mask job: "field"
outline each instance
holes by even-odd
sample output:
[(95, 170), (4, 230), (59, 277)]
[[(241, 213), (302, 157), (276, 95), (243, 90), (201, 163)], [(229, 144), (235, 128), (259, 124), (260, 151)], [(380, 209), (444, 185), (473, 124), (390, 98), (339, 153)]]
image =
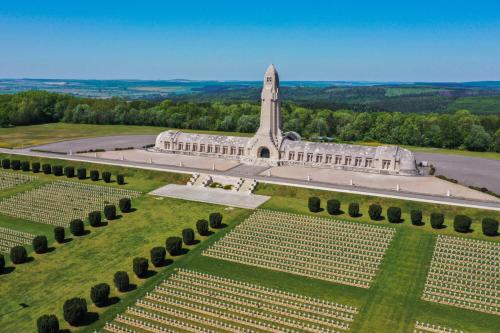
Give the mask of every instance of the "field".
[[(167, 308), (163, 311), (172, 311), (172, 301), (180, 302), (188, 313), (211, 310), (200, 308), (201, 303), (212, 302), (203, 306), (217, 309), (216, 318), (226, 324), (250, 317), (261, 323), (276, 322), (269, 315), (290, 318), (291, 306), (273, 308), (267, 303), (268, 308), (258, 310), (243, 294), (250, 290), (284, 293), (299, 300), (305, 297), (313, 302), (331, 302), (347, 309), (356, 309), (351, 320), (336, 319), (340, 325), (348, 324), (349, 332), (412, 332), (418, 320), (422, 332), (427, 324), (473, 332), (496, 332), (500, 324), (500, 316), (422, 300), (435, 246), (439, 235), (500, 242), (500, 236), (486, 237), (481, 234), (479, 222), (482, 217), (489, 216), (500, 220), (500, 213), (452, 206), (410, 202), (400, 200), (269, 185), (259, 185), (255, 193), (273, 196), (262, 208), (280, 214), (302, 214), (307, 224), (318, 220), (317, 231), (331, 223), (333, 227), (346, 223), (359, 226), (361, 230), (384, 227), (394, 234), (368, 288), (364, 288), (206, 256), (202, 253), (221, 243), (222, 239), (244, 226), (252, 211), (172, 199), (162, 199), (144, 195), (132, 200), (136, 211), (125, 214), (119, 219), (97, 228), (86, 226), (90, 233), (63, 244), (54, 243), (51, 226), (0, 215), (0, 227), (36, 234), (47, 234), (52, 251), (41, 255), (28, 252), (33, 261), (20, 265), (6, 265), (14, 270), (0, 276), (0, 299), (0, 327), (6, 331), (33, 332), (36, 318), (43, 314), (56, 313), (64, 329), (69, 327), (62, 318), (62, 304), (68, 298), (77, 296), (86, 298), (94, 318), (85, 326), (77, 329), (83, 332), (101, 330), (105, 323), (113, 321), (118, 315), (137, 317), (142, 313), (126, 308), (143, 308), (155, 303)], [(167, 236), (180, 235), (182, 228), (193, 227), (196, 221), (215, 211), (223, 213), (225, 226), (209, 237), (196, 237), (202, 242), (188, 247), (189, 251), (182, 256), (168, 257), (174, 262), (164, 267), (152, 268), (147, 279), (135, 278), (131, 268), (132, 257), (141, 256), (149, 258), (149, 249), (163, 245)], [(75, 162), (70, 164), (77, 167), (81, 166), (125, 174), (127, 183), (122, 188), (145, 193), (166, 183), (184, 183), (186, 177), (173, 174), (134, 169), (101, 166)], [(99, 309), (90, 303), (89, 290), (92, 285), (102, 282), (112, 283), (113, 274), (118, 270), (127, 270), (137, 288), (126, 293), (111, 291), (115, 304)], [(344, 212), (349, 201), (359, 202), (362, 216), (352, 219), (345, 213), (332, 217), (325, 211), (310, 213), (307, 207), (307, 198), (313, 195), (320, 197), (324, 208), (327, 199), (335, 198), (341, 201)], [(379, 202), (385, 209), (390, 206), (402, 207), (404, 223), (391, 224), (385, 219), (375, 222), (369, 220), (367, 212), (368, 204)], [(11, 187), (0, 193), (0, 199), (61, 179), (52, 175), (36, 174), (38, 179)], [(472, 233), (460, 235), (453, 231), (451, 220), (457, 213), (473, 217)], [(191, 296), (196, 280), (217, 288), (233, 288), (230, 293), (220, 290), (222, 295), (214, 304), (213, 293)], [(440, 211), (446, 214), (446, 229), (434, 230), (428, 225), (430, 211)], [(424, 210), (424, 226), (413, 226), (409, 221), (409, 210), (417, 208)], [(178, 274), (188, 271), (211, 275), (193, 280)], [(239, 309), (228, 297), (238, 295), (246, 302)], [(99, 186), (119, 187), (116, 183), (106, 184), (99, 180)], [(89, 180), (68, 180), (85, 184), (95, 184)], [(8, 170), (7, 173), (33, 175)], [(280, 308), (287, 313), (275, 314)], [(266, 331), (265, 325), (255, 329)], [(339, 311), (339, 315), (346, 315), (345, 311)]]

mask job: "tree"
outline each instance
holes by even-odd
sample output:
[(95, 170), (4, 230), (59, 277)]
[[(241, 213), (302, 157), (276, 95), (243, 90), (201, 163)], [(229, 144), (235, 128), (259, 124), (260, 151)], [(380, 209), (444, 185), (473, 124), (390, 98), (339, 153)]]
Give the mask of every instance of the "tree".
[(46, 163), (45, 163), (43, 164), (42, 165), (42, 170), (44, 174), (51, 174), (52, 170), (52, 168), (50, 164)]
[(208, 225), (208, 221), (201, 219), (196, 222), (196, 228), (198, 233), (202, 236), (207, 236), (209, 232)]
[(498, 235), (499, 222), (497, 220), (490, 218), (484, 218), (482, 221), (482, 231), (484, 235), (489, 236), (494, 236)]
[(369, 210), (368, 212), (371, 220), (377, 221), (381, 219), (382, 209), (382, 207), (378, 204), (372, 204), (369, 206)]
[(341, 204), (339, 200), (333, 199), (331, 199), (327, 201), (327, 210), (330, 215), (336, 215), (340, 214), (340, 208)]
[(464, 144), (467, 149), (473, 151), (486, 151), (492, 146), (493, 142), (492, 138), (484, 129), (481, 125), (472, 125), (470, 132), (464, 139)]
[(442, 213), (432, 212), (430, 216), (430, 221), (432, 228), (436, 229), (440, 229), (443, 228), (444, 220), (444, 216)]
[(40, 333), (59, 333), (59, 322), (56, 316), (54, 315), (43, 315), (37, 319), (37, 332)]
[(387, 213), (388, 221), (391, 223), (400, 223), (401, 221), (401, 208), (397, 207), (389, 207), (387, 211)]
[(21, 164), (20, 160), (12, 160), (11, 162), (11, 166), (12, 170), (20, 170), (21, 166)]
[(90, 173), (90, 179), (93, 181), (98, 181), (99, 179), (99, 171), (97, 170), (91, 170)]
[(54, 238), (59, 244), (64, 243), (65, 239), (65, 231), (64, 227), (58, 226), (54, 228)]
[(348, 212), (350, 217), (358, 217), (360, 215), (359, 210), (359, 204), (355, 202), (351, 203), (350, 203), (348, 207)]
[(84, 235), (85, 231), (84, 224), (82, 220), (77, 219), (70, 221), (70, 232), (75, 236), (80, 236)]
[(0, 274), (2, 273), (5, 268), (5, 259), (4, 255), (0, 253)]
[(82, 180), (87, 178), (87, 173), (86, 168), (78, 168), (77, 171), (77, 175), (78, 179)]
[(125, 178), (123, 174), (119, 174), (118, 176), (117, 174), (117, 184), (120, 185), (124, 185), (125, 183)]
[(48, 242), (46, 236), (42, 235), (39, 235), (34, 238), (32, 242), (33, 249), (35, 253), (40, 254), (47, 252), (48, 246)]
[(110, 183), (111, 181), (111, 173), (109, 171), (105, 171), (102, 173), (102, 177), (105, 183)]
[(412, 224), (418, 226), (423, 225), (422, 218), (422, 211), (420, 210), (411, 210), (410, 215)]
[(112, 220), (116, 219), (116, 206), (114, 205), (106, 205), (104, 208), (104, 214), (106, 219), (108, 220)]
[(175, 237), (171, 236), (173, 237), (168, 237), (166, 240), (166, 245), (165, 247), (167, 251), (170, 255), (175, 255), (179, 254), (182, 248), (182, 239), (179, 237)]
[(53, 174), (56, 176), (62, 176), (63, 174), (63, 167), (60, 165), (55, 165), (53, 168)]
[(10, 169), (10, 165), (11, 165), (10, 159), (2, 159), (2, 168), (5, 169)]
[(148, 260), (145, 258), (141, 257), (137, 257), (133, 259), (133, 270), (137, 277), (142, 278), (146, 277), (148, 270)]
[(28, 161), (22, 161), (21, 164), (21, 170), (25, 172), (29, 171), (30, 169), (30, 162)]
[(155, 267), (159, 267), (163, 265), (165, 261), (166, 253), (166, 252), (165, 248), (161, 247), (154, 247), (150, 250), (150, 254), (151, 262)]
[(97, 307), (101, 307), (106, 305), (109, 301), (110, 290), (110, 286), (106, 283), (101, 283), (91, 287), (90, 296), (90, 297), (92, 301)]
[(470, 231), (470, 229), (472, 222), (471, 218), (467, 216), (463, 215), (456, 215), (454, 219), (454, 227), (455, 231), (462, 233), (465, 233)]
[(102, 219), (101, 212), (99, 211), (93, 211), (92, 213), (91, 211), (88, 215), (89, 224), (93, 227), (99, 227), (101, 224)]
[(33, 162), (32, 165), (32, 172), (35, 173), (39, 173), (40, 171), (41, 166), (39, 162)]
[(18, 265), (16, 264), (21, 264), (26, 262), (27, 260), (27, 253), (26, 249), (23, 246), (19, 245), (15, 246), (10, 249), (10, 258), (12, 263)]
[(310, 211), (311, 212), (320, 212), (321, 208), (321, 202), (319, 197), (309, 197), (308, 202), (308, 207)]
[(64, 172), (67, 178), (71, 178), (74, 177), (75, 173), (75, 171), (74, 167), (70, 166), (68, 166), (64, 168)]
[(75, 326), (84, 321), (87, 315), (87, 304), (85, 299), (81, 298), (73, 298), (66, 300), (63, 306), (63, 314), (64, 318), (70, 325)]
[(123, 198), (119, 200), (119, 207), (121, 212), (124, 213), (130, 212), (132, 207), (131, 204), (131, 199), (129, 198)]
[(127, 291), (130, 287), (129, 277), (127, 272), (123, 271), (117, 271), (114, 275), (113, 282), (115, 286), (118, 291), (123, 292)]
[(209, 215), (209, 219), (210, 227), (216, 229), (221, 227), (222, 225), (222, 214), (218, 212), (214, 212)]
[(183, 229), (182, 236), (184, 244), (189, 245), (190, 245), (194, 244), (195, 238), (194, 232), (193, 229), (189, 228)]

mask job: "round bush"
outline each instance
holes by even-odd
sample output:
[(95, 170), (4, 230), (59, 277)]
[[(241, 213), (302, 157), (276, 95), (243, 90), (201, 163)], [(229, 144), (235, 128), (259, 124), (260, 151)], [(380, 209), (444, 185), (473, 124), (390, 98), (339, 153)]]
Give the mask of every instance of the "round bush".
[(354, 203), (350, 203), (348, 207), (348, 212), (350, 217), (358, 217), (359, 215), (359, 204), (355, 202)]
[(21, 164), (20, 160), (12, 160), (11, 162), (11, 166), (12, 170), (20, 170), (21, 166)]
[(369, 210), (368, 212), (371, 220), (377, 221), (381, 219), (382, 209), (382, 207), (378, 204), (372, 204), (369, 206)]
[(115, 286), (118, 291), (123, 292), (127, 291), (130, 287), (129, 277), (127, 272), (123, 271), (117, 271), (114, 275), (113, 282)]
[(65, 238), (65, 230), (63, 227), (59, 226), (58, 226), (54, 228), (54, 239), (60, 244), (64, 242)]
[(120, 174), (118, 175), (117, 176), (117, 181), (118, 185), (124, 185), (125, 183), (125, 179), (124, 175)]
[(26, 262), (27, 260), (27, 253), (26, 249), (23, 246), (19, 245), (11, 248), (10, 253), (10, 258), (12, 263), (15, 264), (21, 264)]
[(75, 236), (80, 236), (84, 235), (85, 232), (84, 223), (82, 220), (77, 219), (70, 221), (70, 232)]
[(422, 211), (420, 210), (411, 210), (410, 214), (411, 216), (411, 223), (414, 225), (418, 226), (423, 224), (422, 219)]
[(470, 229), (472, 222), (471, 218), (467, 216), (463, 215), (456, 215), (454, 219), (454, 230), (461, 233), (465, 233), (470, 231)]
[(104, 208), (104, 215), (107, 220), (112, 220), (116, 219), (116, 206), (114, 205), (106, 205)]
[(43, 315), (37, 319), (37, 332), (40, 333), (58, 333), (59, 331), (59, 322), (56, 316), (54, 315)]
[(155, 247), (150, 250), (151, 263), (156, 267), (158, 267), (162, 266), (165, 261), (166, 253), (166, 252), (165, 248), (161, 247)]
[(167, 251), (170, 255), (175, 255), (179, 253), (181, 251), (182, 247), (182, 239), (179, 237), (168, 237), (166, 240), (166, 245), (165, 247)]
[(101, 212), (99, 211), (92, 211), (94, 212), (90, 212), (88, 215), (89, 224), (93, 227), (97, 227), (101, 225), (102, 218), (101, 216)]
[(111, 181), (111, 173), (107, 171), (105, 171), (102, 173), (102, 177), (105, 183), (110, 183)]
[(327, 212), (331, 215), (337, 215), (341, 213), (340, 210), (341, 204), (339, 200), (333, 199), (331, 199), (327, 201)]
[(484, 235), (489, 236), (494, 236), (498, 235), (499, 222), (497, 220), (490, 218), (484, 218), (482, 221), (482, 231)]
[(52, 170), (52, 169), (51, 165), (46, 163), (42, 165), (42, 170), (44, 174), (51, 174)]
[(201, 219), (196, 222), (196, 228), (199, 235), (206, 236), (209, 234), (208, 221)]
[(194, 230), (190, 228), (183, 229), (182, 236), (184, 244), (189, 245), (190, 245), (194, 244), (195, 238)]
[(119, 200), (119, 207), (121, 212), (123, 213), (130, 212), (132, 208), (131, 201), (131, 199), (129, 198), (123, 198)]
[(46, 236), (42, 235), (39, 235), (34, 238), (32, 242), (33, 249), (35, 253), (40, 254), (47, 252), (48, 246), (48, 244)]
[(90, 173), (90, 179), (93, 181), (98, 181), (99, 179), (99, 171), (97, 170), (91, 170)]
[(312, 212), (319, 212), (321, 209), (321, 202), (319, 197), (309, 197), (308, 202), (308, 207), (311, 213)]
[(444, 216), (442, 213), (432, 212), (430, 216), (430, 221), (432, 228), (436, 229), (440, 229), (443, 228), (444, 222)]
[(10, 169), (10, 159), (3, 159), (2, 162), (2, 168), (5, 169)]
[(5, 260), (4, 255), (0, 253), (0, 273), (2, 273), (5, 268)]
[(21, 164), (21, 170), (26, 172), (30, 170), (30, 162), (28, 161), (22, 161)]
[(75, 173), (75, 171), (74, 167), (70, 166), (68, 166), (64, 168), (64, 172), (67, 178), (71, 178), (74, 177)]
[(106, 283), (101, 283), (91, 287), (90, 296), (90, 297), (92, 301), (97, 307), (101, 307), (106, 305), (109, 301), (110, 290), (110, 286)]
[(41, 166), (39, 162), (33, 162), (31, 168), (32, 168), (32, 172), (35, 173), (39, 173), (40, 171)]
[(63, 308), (63, 314), (64, 318), (70, 325), (75, 326), (84, 321), (87, 315), (87, 304), (85, 299), (79, 298), (73, 298), (65, 301)]
[(62, 176), (63, 174), (63, 167), (60, 165), (55, 165), (53, 168), (53, 174), (56, 176)]
[(218, 212), (214, 212), (209, 215), (209, 219), (210, 227), (216, 229), (221, 227), (222, 225), (222, 214)]
[(397, 207), (390, 207), (387, 209), (387, 213), (388, 221), (391, 223), (400, 223), (401, 221), (401, 208)]
[(133, 259), (133, 270), (137, 277), (142, 278), (146, 277), (148, 270), (148, 260), (145, 258), (141, 257), (137, 257)]
[(77, 175), (78, 179), (82, 180), (87, 178), (87, 173), (86, 168), (78, 168), (77, 171)]

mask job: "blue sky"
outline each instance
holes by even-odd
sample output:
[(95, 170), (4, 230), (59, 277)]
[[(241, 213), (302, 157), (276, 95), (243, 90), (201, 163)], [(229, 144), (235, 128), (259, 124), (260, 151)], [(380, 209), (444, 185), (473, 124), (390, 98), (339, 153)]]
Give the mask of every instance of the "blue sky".
[(0, 77), (11, 78), (156, 79), (175, 79), (260, 80), (268, 64), (275, 63), (283, 80), (355, 80), (378, 81), (451, 81), (500, 80), (500, 1), (451, 1), (445, 0), (423, 1), (278, 1), (166, 1), (68, 1), (2, 0), (0, 4)]

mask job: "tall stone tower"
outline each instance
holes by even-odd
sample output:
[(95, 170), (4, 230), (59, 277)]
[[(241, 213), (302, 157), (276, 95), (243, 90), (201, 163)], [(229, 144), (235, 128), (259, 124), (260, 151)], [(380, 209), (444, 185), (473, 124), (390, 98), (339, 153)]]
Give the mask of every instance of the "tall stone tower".
[(265, 73), (261, 98), (261, 104), (260, 125), (258, 130), (254, 137), (249, 142), (247, 148), (247, 156), (252, 159), (264, 159), (279, 160), (279, 149), (283, 138), (282, 129), (282, 122), (280, 106), (279, 76), (273, 63), (267, 69)]

